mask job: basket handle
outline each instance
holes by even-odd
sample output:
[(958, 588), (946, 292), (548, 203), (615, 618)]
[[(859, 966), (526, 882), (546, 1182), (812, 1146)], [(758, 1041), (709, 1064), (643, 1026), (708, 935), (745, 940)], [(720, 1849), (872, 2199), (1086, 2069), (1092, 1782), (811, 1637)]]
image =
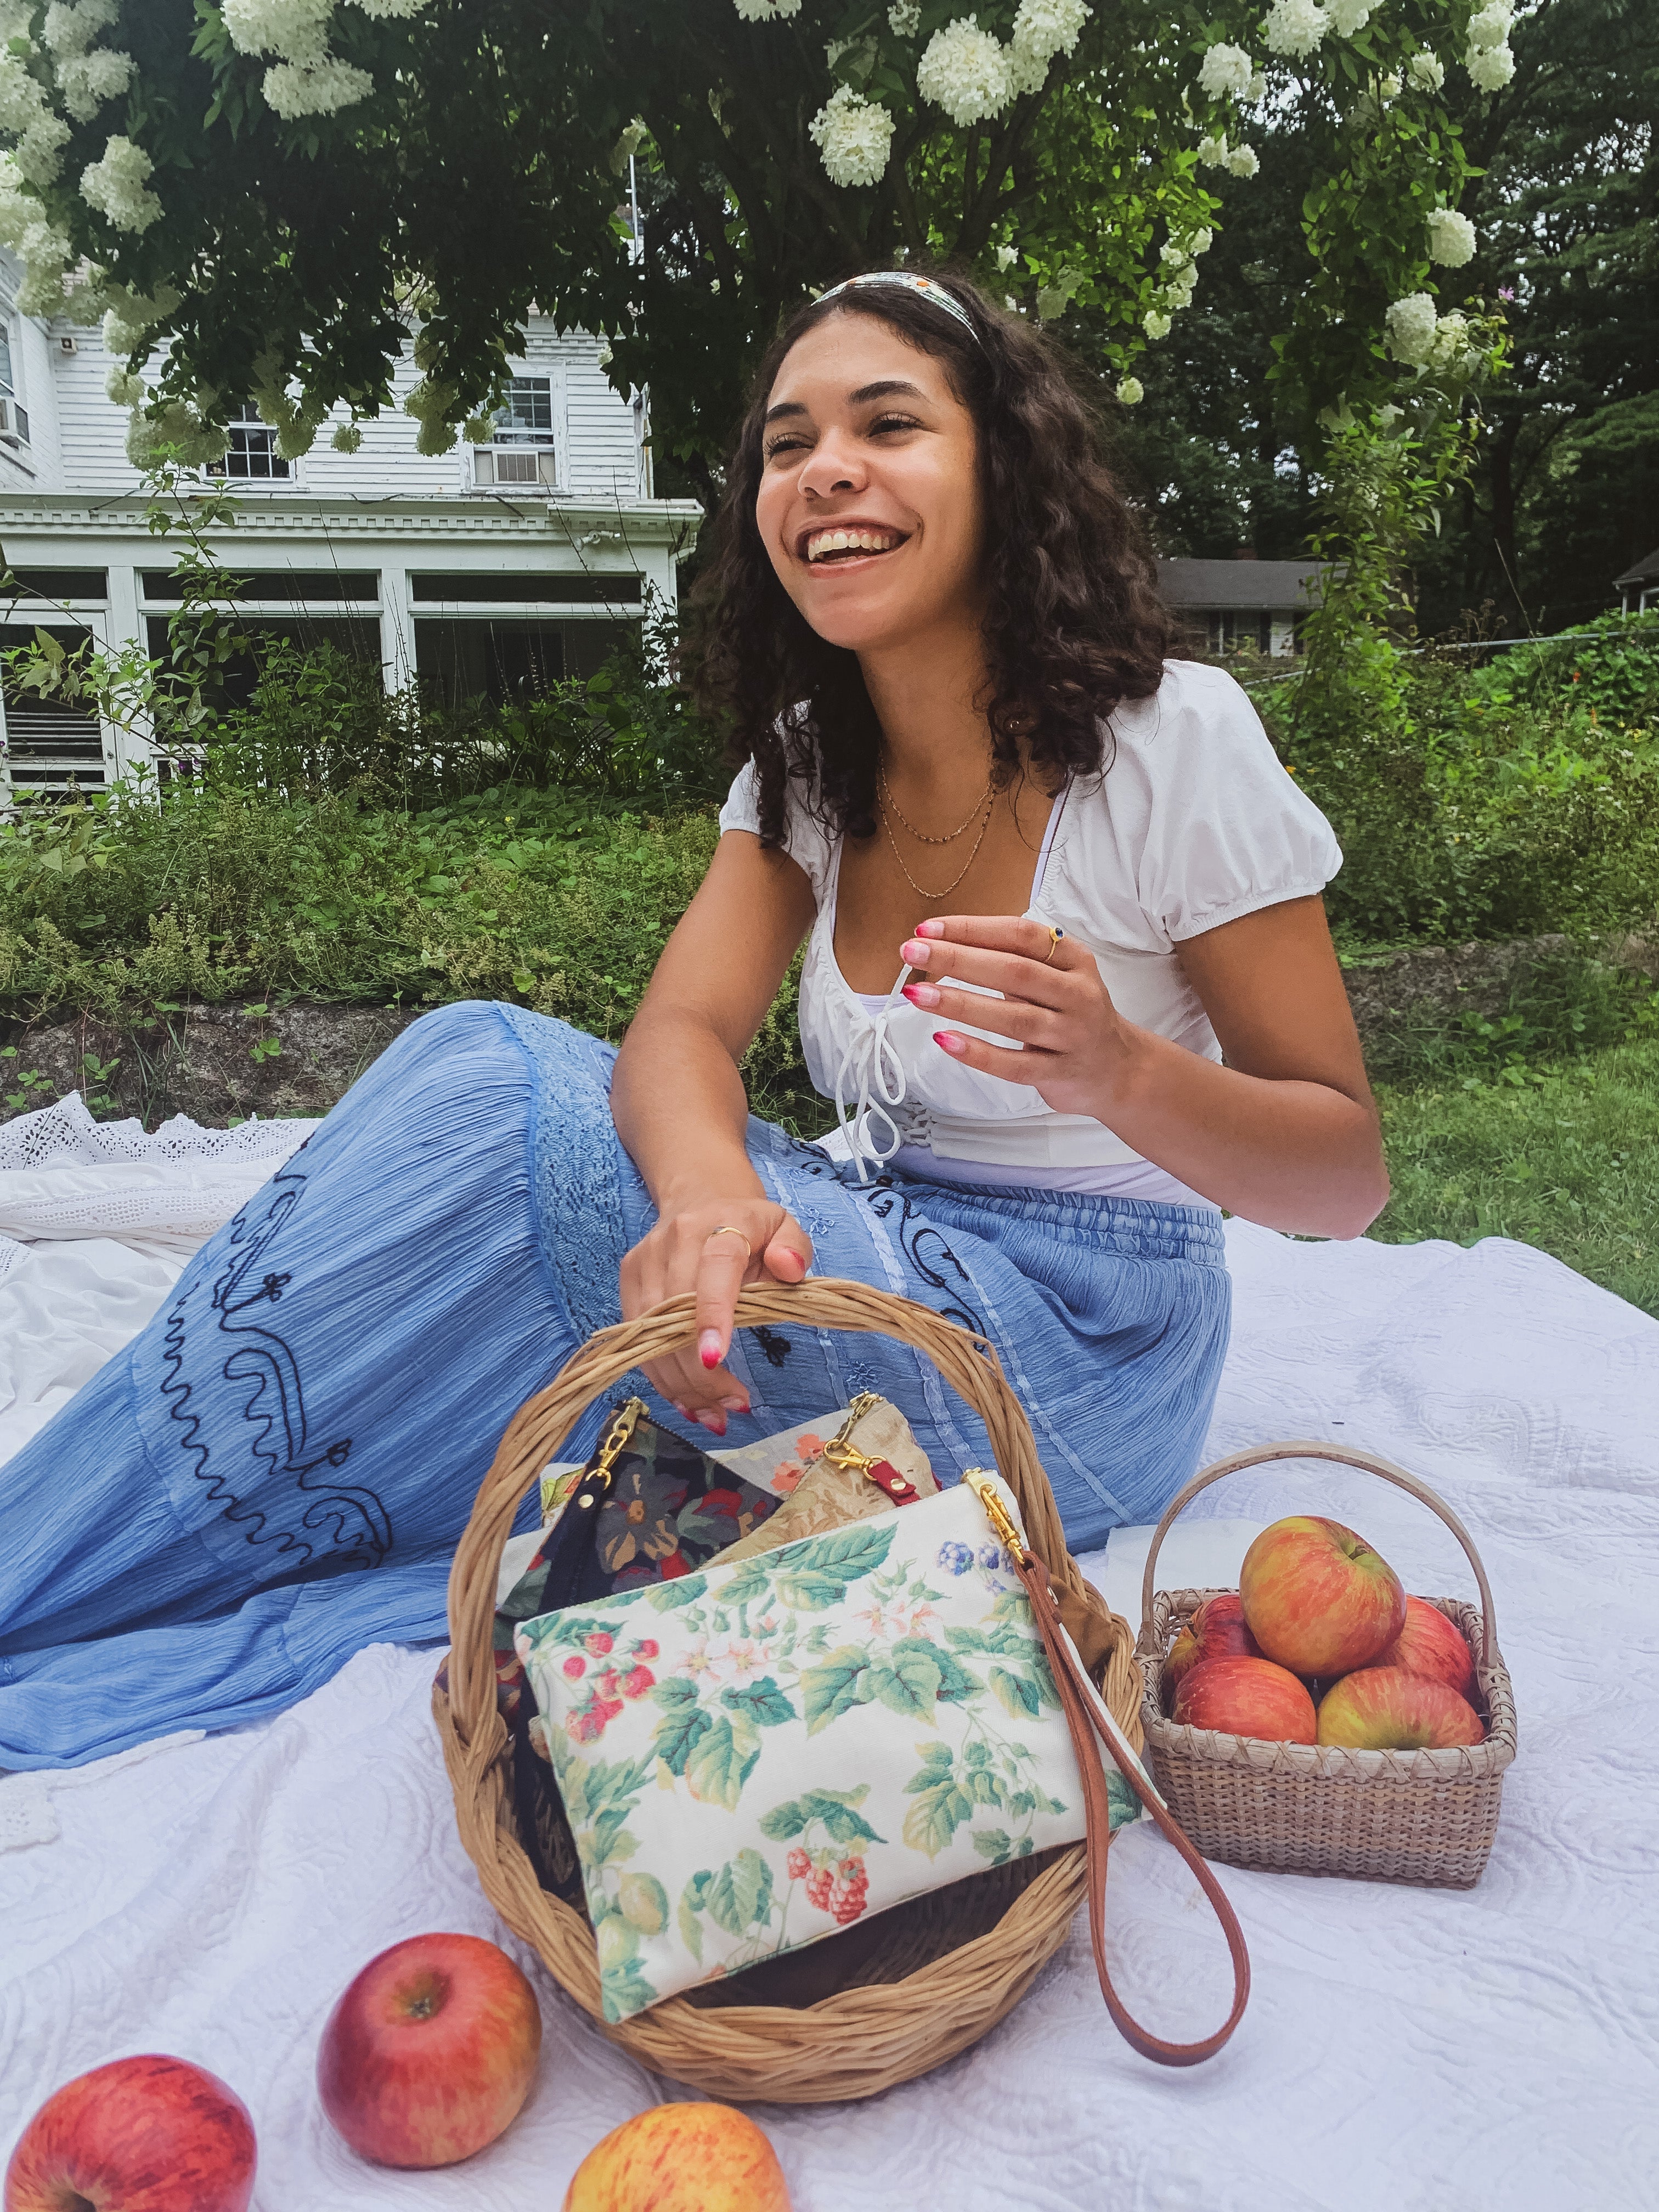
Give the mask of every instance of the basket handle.
[[(493, 1640), (495, 1580), (502, 1550), (520, 1499), (591, 1404), (629, 1371), (691, 1340), (696, 1324), (696, 1296), (687, 1293), (596, 1334), (571, 1357), (550, 1384), (525, 1404), (510, 1422), (477, 1496), (452, 1567), (448, 1594), (451, 1709), (459, 1734), (480, 1758), (498, 1750)], [(1026, 1528), (1043, 1556), (1060, 1561), (1054, 1579), (1088, 1601), (1092, 1594), (1071, 1560), (1051, 1491), (1038, 1459), (1030, 1425), (989, 1342), (910, 1299), (848, 1279), (810, 1278), (796, 1286), (762, 1282), (739, 1292), (733, 1326), (739, 1328), (768, 1324), (887, 1334), (921, 1352), (985, 1425), (994, 1464), (1018, 1498)]]
[(1492, 1596), (1484, 1566), (1473, 1539), (1457, 1515), (1431, 1488), (1401, 1468), (1374, 1454), (1321, 1440), (1300, 1439), (1260, 1445), (1227, 1455), (1201, 1470), (1172, 1498), (1156, 1529), (1147, 1555), (1142, 1586), (1142, 1617), (1139, 1650), (1150, 1651), (1153, 1643), (1152, 1612), (1156, 1566), (1163, 1540), (1176, 1517), (1199, 1493), (1226, 1476), (1247, 1468), (1283, 1459), (1316, 1458), (1370, 1472), (1408, 1493), (1435, 1513), (1459, 1541), (1473, 1570), (1481, 1599), (1482, 1626), (1481, 1668), (1489, 1670), (1495, 1656), (1496, 1638)]

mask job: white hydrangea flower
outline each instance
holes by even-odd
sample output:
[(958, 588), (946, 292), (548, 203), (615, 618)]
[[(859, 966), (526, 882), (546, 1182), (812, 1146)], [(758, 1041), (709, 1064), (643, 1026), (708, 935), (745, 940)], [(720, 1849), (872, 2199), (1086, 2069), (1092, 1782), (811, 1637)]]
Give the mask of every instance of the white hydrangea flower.
[(41, 35), (43, 46), (61, 59), (81, 57), (88, 52), (94, 38), (117, 21), (119, 12), (118, 0), (53, 0), (45, 17)]
[(107, 398), (117, 405), (129, 407), (142, 405), (147, 395), (148, 388), (142, 376), (128, 370), (121, 362), (112, 362), (106, 374), (105, 387)]
[(799, 13), (800, 0), (734, 0), (734, 6), (740, 19), (747, 22), (757, 22), (787, 19)]
[(1429, 257), (1434, 262), (1450, 268), (1462, 267), (1473, 258), (1477, 244), (1475, 228), (1468, 216), (1453, 210), (1443, 208), (1431, 210), (1426, 218), (1429, 238)]
[(83, 56), (64, 60), (58, 64), (58, 77), (65, 107), (77, 122), (93, 121), (100, 106), (126, 91), (135, 65), (130, 54), (108, 49), (96, 49)]
[(1389, 72), (1380, 80), (1379, 89), (1381, 98), (1385, 103), (1391, 102), (1399, 97), (1403, 88), (1402, 81), (1398, 73)]
[(1201, 227), (1192, 234), (1187, 242), (1188, 249), (1194, 258), (1200, 257), (1209, 251), (1213, 242), (1213, 232), (1210, 228)]
[(284, 60), (267, 69), (262, 88), (264, 98), (274, 112), (286, 121), (334, 113), (363, 100), (374, 88), (372, 75), (330, 54), (316, 65), (301, 66)]
[(44, 91), (20, 57), (8, 49), (0, 51), (0, 129), (20, 134), (28, 129), (46, 107)]
[(427, 3), (427, 0), (356, 0), (356, 3), (372, 19), (407, 19), (420, 12)]
[(1148, 310), (1143, 317), (1143, 328), (1148, 339), (1155, 343), (1160, 341), (1168, 335), (1172, 325), (1170, 315), (1153, 307)]
[(975, 16), (958, 18), (933, 34), (921, 57), (917, 73), (918, 88), (923, 99), (939, 107), (961, 128), (994, 118), (1006, 109), (1013, 93), (1007, 55), (994, 34), (979, 29)]
[(1250, 57), (1243, 47), (1223, 42), (1212, 45), (1205, 53), (1199, 74), (1200, 88), (1212, 99), (1243, 97), (1248, 91), (1254, 73)]
[(221, 10), (228, 33), (236, 51), (247, 55), (274, 54), (281, 60), (303, 66), (316, 66), (327, 57), (327, 35), (334, 9), (334, 0), (222, 0)]
[(848, 86), (842, 85), (809, 125), (809, 135), (818, 148), (824, 167), (833, 184), (843, 188), (871, 186), (878, 183), (888, 166), (895, 125), (891, 113), (878, 103), (866, 100)]
[(1176, 270), (1186, 266), (1193, 258), (1191, 247), (1170, 239), (1160, 248), (1160, 259)]
[(1184, 270), (1173, 273), (1165, 284), (1165, 304), (1173, 311), (1183, 310), (1190, 305), (1196, 287), (1197, 275), (1196, 269), (1189, 264)]
[(1426, 363), (1434, 343), (1437, 319), (1434, 300), (1427, 292), (1417, 292), (1390, 303), (1385, 315), (1386, 343), (1394, 357), (1412, 366)]
[(1260, 167), (1259, 158), (1255, 149), (1248, 145), (1241, 145), (1227, 150), (1223, 165), (1229, 173), (1237, 177), (1248, 179), (1258, 174)]
[(1340, 36), (1352, 37), (1364, 29), (1374, 11), (1376, 0), (1326, 0), (1326, 9), (1331, 28)]
[(889, 24), (895, 35), (905, 39), (913, 39), (921, 28), (921, 13), (919, 0), (896, 0), (888, 11)]
[(1017, 263), (1020, 258), (1018, 249), (1012, 245), (1003, 244), (996, 247), (994, 258), (999, 270), (1005, 272)]
[(28, 179), (43, 188), (57, 180), (63, 167), (63, 149), (72, 135), (68, 123), (55, 114), (45, 111), (20, 137), (15, 151), (19, 168)]
[(131, 464), (143, 471), (154, 464), (166, 447), (175, 449), (186, 466), (210, 467), (222, 460), (226, 446), (225, 432), (205, 420), (196, 408), (183, 401), (171, 401), (153, 416), (134, 410), (130, 421), (125, 449)]
[(1124, 406), (1133, 406), (1139, 404), (1144, 398), (1144, 387), (1140, 380), (1132, 375), (1126, 375), (1120, 380), (1116, 387), (1116, 398)]
[(1490, 93), (1498, 92), (1510, 82), (1515, 74), (1515, 59), (1511, 50), (1506, 44), (1486, 47), (1469, 47), (1465, 57), (1465, 67), (1471, 80), (1479, 89)]
[(1332, 27), (1326, 9), (1315, 0), (1276, 0), (1262, 26), (1268, 51), (1294, 58), (1303, 58), (1316, 50)]
[(1467, 36), (1469, 46), (1474, 48), (1490, 48), (1505, 44), (1513, 25), (1514, 11), (1508, 0), (1488, 0), (1488, 3), (1470, 16), (1467, 27)]
[(1250, 105), (1259, 105), (1266, 97), (1267, 87), (1265, 73), (1258, 70), (1251, 76), (1249, 85), (1242, 97), (1245, 103)]
[(1407, 64), (1408, 73), (1415, 82), (1432, 92), (1438, 93), (1443, 87), (1446, 74), (1444, 64), (1437, 55), (1424, 49), (1412, 55)]
[(1468, 348), (1468, 328), (1466, 317), (1459, 311), (1452, 311), (1437, 319), (1429, 356), (1430, 365), (1439, 368), (1455, 368), (1462, 365), (1464, 356)]
[(331, 446), (334, 451), (346, 454), (355, 453), (360, 450), (362, 441), (362, 427), (354, 422), (336, 426), (331, 434)]
[(1044, 66), (1058, 53), (1071, 55), (1092, 11), (1086, 0), (1020, 0), (1012, 28), (1011, 46), (1014, 55), (1040, 58)]
[(1229, 150), (1225, 132), (1207, 135), (1200, 139), (1196, 149), (1196, 159), (1200, 166), (1212, 167), (1223, 167), (1226, 162)]
[(114, 135), (108, 139), (103, 156), (83, 169), (80, 181), (81, 198), (119, 229), (141, 234), (163, 214), (161, 201), (146, 185), (155, 167), (148, 152), (125, 136)]

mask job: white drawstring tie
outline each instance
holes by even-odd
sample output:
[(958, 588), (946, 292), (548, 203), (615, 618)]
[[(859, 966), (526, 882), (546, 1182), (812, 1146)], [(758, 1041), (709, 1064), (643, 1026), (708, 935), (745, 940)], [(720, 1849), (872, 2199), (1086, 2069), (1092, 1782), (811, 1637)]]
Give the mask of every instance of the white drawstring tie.
[[(887, 1032), (890, 1017), (900, 1009), (903, 988), (913, 970), (904, 967), (879, 1012), (872, 1018), (860, 1006), (836, 1076), (835, 1099), (838, 1126), (863, 1184), (871, 1181), (866, 1158), (880, 1169), (893, 1158), (907, 1140), (890, 1110), (905, 1101), (906, 1084), (902, 1062)], [(875, 1140), (872, 1123), (876, 1117), (885, 1122), (891, 1140), (884, 1146)], [(848, 1078), (857, 1080), (856, 1102), (848, 1115)]]

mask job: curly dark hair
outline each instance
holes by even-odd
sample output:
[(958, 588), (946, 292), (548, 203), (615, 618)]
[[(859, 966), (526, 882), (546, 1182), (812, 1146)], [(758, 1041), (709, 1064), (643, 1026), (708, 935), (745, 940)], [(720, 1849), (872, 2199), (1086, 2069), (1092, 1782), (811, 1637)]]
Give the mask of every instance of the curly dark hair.
[(995, 307), (969, 280), (948, 272), (939, 276), (971, 319), (973, 335), (938, 306), (899, 286), (859, 288), (798, 312), (764, 356), (728, 462), (725, 493), (713, 524), (714, 556), (690, 596), (687, 664), (699, 705), (727, 731), (732, 764), (757, 762), (762, 843), (782, 843), (787, 784), (794, 781), (830, 830), (862, 837), (874, 832), (875, 773), (882, 733), (854, 653), (821, 639), (797, 609), (778, 578), (756, 524), (765, 409), (781, 362), (793, 347), (830, 313), (860, 313), (888, 324), (908, 343), (941, 362), (952, 391), (974, 416), (984, 513), (996, 520), (987, 543), (986, 711), (1000, 783), (1024, 770), (1052, 789), (1069, 774), (1098, 773), (1105, 763), (1104, 719), (1122, 702), (1156, 692), (1172, 635), (1149, 542), (1102, 459), (1099, 419), (1071, 364), (1050, 339), (1018, 316)]

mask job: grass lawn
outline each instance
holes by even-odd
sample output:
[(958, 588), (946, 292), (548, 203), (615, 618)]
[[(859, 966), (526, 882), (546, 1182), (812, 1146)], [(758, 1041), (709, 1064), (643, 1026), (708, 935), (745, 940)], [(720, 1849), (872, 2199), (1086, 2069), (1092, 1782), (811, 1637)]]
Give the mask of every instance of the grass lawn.
[(1645, 1038), (1589, 1054), (1520, 1087), (1379, 1087), (1394, 1195), (1372, 1234), (1391, 1243), (1441, 1237), (1465, 1243), (1492, 1235), (1535, 1244), (1638, 1307), (1659, 1317), (1659, 1039)]

